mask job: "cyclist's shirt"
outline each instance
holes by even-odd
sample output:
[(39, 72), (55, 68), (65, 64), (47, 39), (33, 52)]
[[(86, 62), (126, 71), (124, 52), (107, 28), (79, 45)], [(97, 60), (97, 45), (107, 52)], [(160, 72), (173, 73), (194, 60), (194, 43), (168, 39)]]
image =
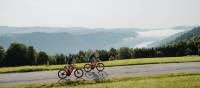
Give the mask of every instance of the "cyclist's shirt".
[(71, 56), (68, 60), (68, 64), (74, 64), (74, 60)]
[(94, 58), (96, 59), (95, 55), (93, 54), (91, 54), (88, 59), (88, 61), (92, 63)]

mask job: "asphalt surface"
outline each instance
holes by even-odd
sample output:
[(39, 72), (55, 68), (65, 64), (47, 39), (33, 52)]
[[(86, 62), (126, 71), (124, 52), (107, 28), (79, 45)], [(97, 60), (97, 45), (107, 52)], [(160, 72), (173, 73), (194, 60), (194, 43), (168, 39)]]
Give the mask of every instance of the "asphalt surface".
[[(186, 63), (176, 63), (160, 64), (156, 64), (138, 65), (125, 66), (109, 67), (105, 67), (105, 68), (103, 72), (99, 72), (96, 70), (90, 71), (92, 72), (86, 73), (84, 71), (84, 75), (82, 78), (78, 79), (72, 75), (71, 76), (66, 78), (66, 80), (84, 80), (102, 78), (115, 78), (122, 77), (137, 76), (141, 76), (159, 74), (173, 73), (180, 72), (200, 72), (200, 62), (190, 62)], [(58, 82), (62, 81), (58, 78), (57, 74), (58, 70), (53, 70), (55, 71), (46, 71), (34, 72), (18, 73), (14, 73), (0, 74), (0, 85), (5, 85), (22, 84), (27, 84), (46, 83)]]

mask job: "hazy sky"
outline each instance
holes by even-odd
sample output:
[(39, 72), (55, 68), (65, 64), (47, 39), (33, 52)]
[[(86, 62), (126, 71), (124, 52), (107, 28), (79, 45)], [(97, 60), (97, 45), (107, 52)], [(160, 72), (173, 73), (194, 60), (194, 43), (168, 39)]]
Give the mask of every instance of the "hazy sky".
[(78, 26), (87, 27), (148, 27), (166, 27), (190, 25), (200, 25), (200, 0), (0, 0), (0, 25), (7, 26), (50, 26), (73, 27)]

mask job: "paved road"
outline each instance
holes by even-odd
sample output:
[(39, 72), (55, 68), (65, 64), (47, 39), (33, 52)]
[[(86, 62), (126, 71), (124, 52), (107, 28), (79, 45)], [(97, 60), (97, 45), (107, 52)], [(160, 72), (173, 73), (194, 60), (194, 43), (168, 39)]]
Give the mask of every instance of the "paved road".
[[(106, 67), (104, 71), (99, 73), (95, 70), (89, 73), (86, 73), (83, 78), (84, 79), (91, 79), (103, 77), (122, 77), (135, 76), (139, 76), (157, 74), (167, 73), (184, 72), (200, 72), (200, 62), (189, 62), (187, 63), (175, 63), (161, 64), (157, 64), (139, 65), (124, 66), (110, 67)], [(36, 72), (18, 73), (14, 73), (0, 74), (0, 85), (5, 85), (18, 84), (22, 84), (39, 83), (45, 83), (58, 82), (59, 80), (59, 78), (57, 76), (57, 70), (53, 70), (55, 71), (44, 71)], [(72, 74), (72, 76), (67, 79), (69, 80), (74, 80), (76, 79)]]

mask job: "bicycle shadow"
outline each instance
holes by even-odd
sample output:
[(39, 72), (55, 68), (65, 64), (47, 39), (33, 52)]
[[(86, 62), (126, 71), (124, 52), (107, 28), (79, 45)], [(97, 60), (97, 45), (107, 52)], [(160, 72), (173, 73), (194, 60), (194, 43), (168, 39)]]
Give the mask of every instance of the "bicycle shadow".
[(97, 79), (102, 79), (108, 77), (108, 73), (104, 71), (101, 71), (97, 72), (86, 72), (85, 75), (88, 79), (96, 80)]
[(62, 85), (65, 84), (72, 84), (77, 81), (93, 80), (95, 80), (97, 82), (102, 82), (104, 78), (107, 78), (108, 77), (108, 73), (104, 71), (95, 71), (91, 72), (87, 72), (84, 74), (86, 75), (81, 78), (77, 78), (71, 77), (71, 76), (65, 79), (60, 79), (59, 78), (58, 83)]
[(58, 82), (60, 84), (70, 84), (76, 81), (85, 81), (85, 79), (83, 78), (78, 78), (71, 80), (73, 79), (67, 78), (69, 79), (59, 79)]

